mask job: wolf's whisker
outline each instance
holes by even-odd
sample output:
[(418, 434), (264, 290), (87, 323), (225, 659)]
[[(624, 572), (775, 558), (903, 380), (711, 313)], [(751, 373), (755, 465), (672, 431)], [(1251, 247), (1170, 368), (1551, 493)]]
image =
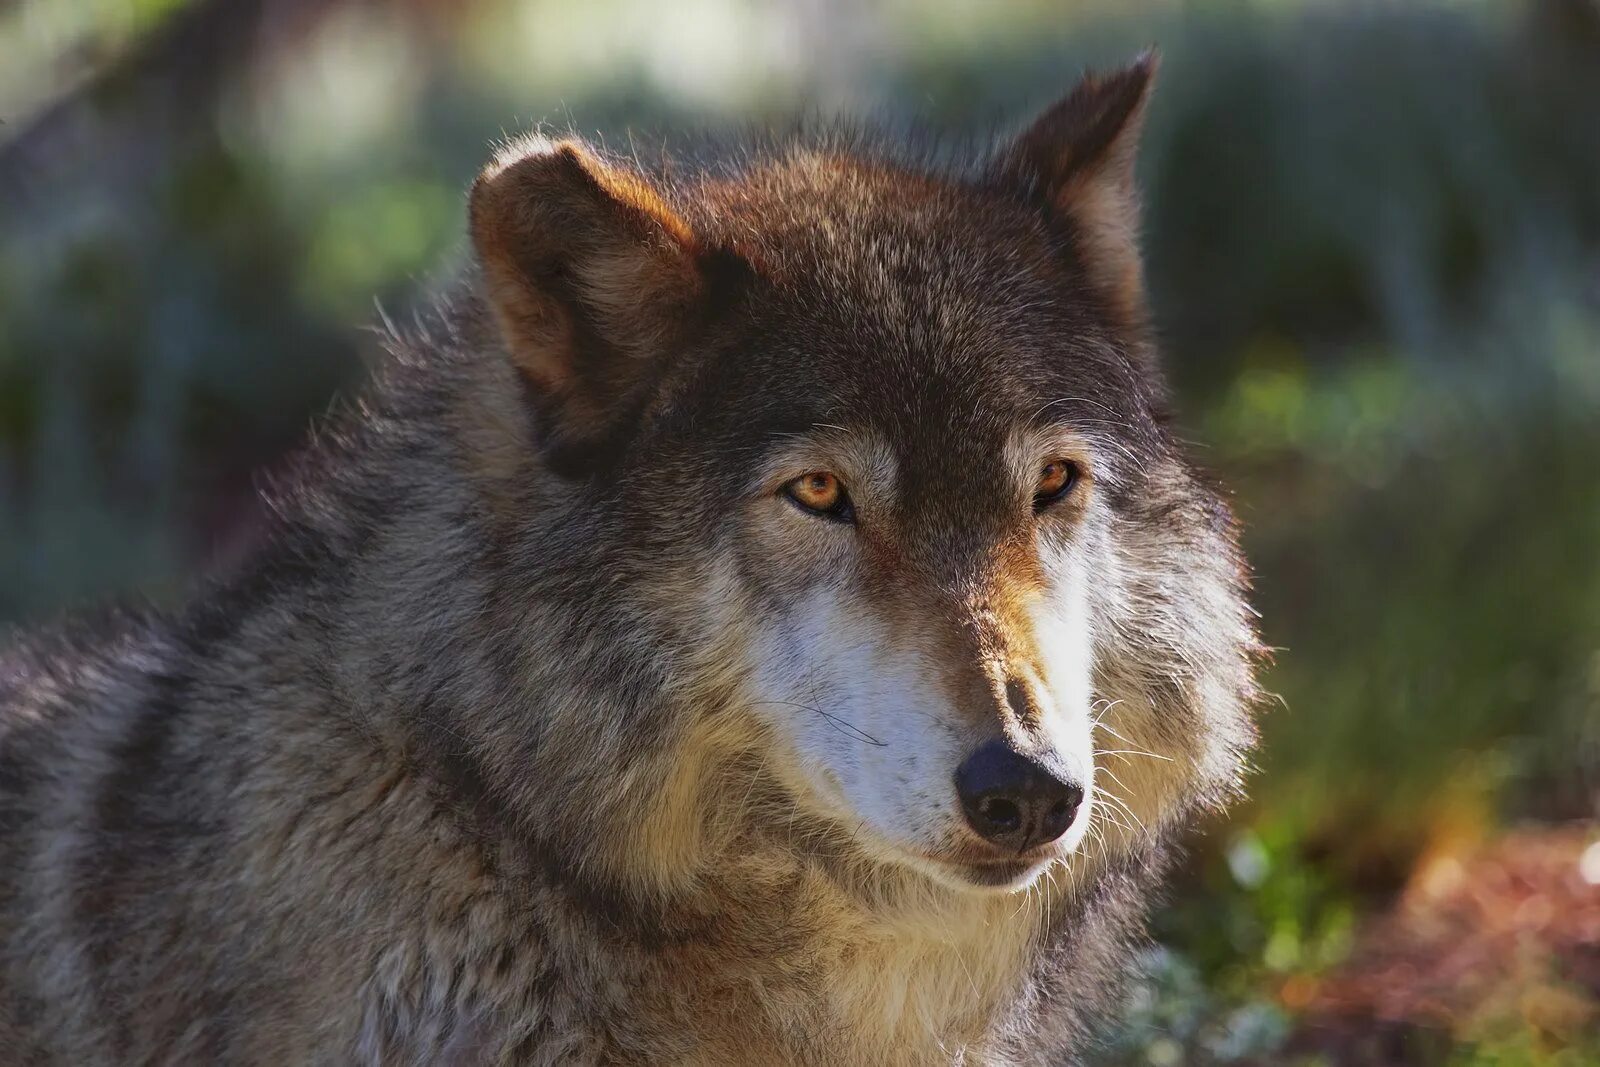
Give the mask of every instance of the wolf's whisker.
[(1126, 793), (1131, 797), (1134, 795), (1132, 790), (1128, 788), (1116, 774), (1107, 766), (1102, 764), (1095, 766), (1091, 775), (1102, 771)]
[(1121, 734), (1113, 728), (1101, 721), (1097, 720), (1091, 723), (1091, 729), (1099, 729), (1104, 731), (1125, 744), (1134, 745), (1132, 741)]
[(1137, 824), (1140, 830), (1145, 830), (1146, 828), (1142, 820), (1121, 798), (1109, 793), (1103, 793), (1102, 798), (1116, 804), (1118, 808)]
[(1107, 807), (1102, 810), (1100, 814), (1103, 820), (1128, 832), (1132, 832), (1132, 827), (1127, 824), (1115, 813), (1114, 809)]
[(1092, 716), (1097, 719), (1103, 717), (1109, 710), (1118, 706), (1125, 702), (1123, 698), (1102, 697), (1091, 700), (1089, 710)]
[(1089, 825), (1089, 833), (1098, 851), (1099, 861), (1103, 864), (1108, 861), (1107, 847), (1103, 830), (1104, 817), (1097, 812), (1091, 818)]
[(838, 716), (820, 708), (798, 702), (781, 700), (762, 700), (750, 702), (753, 705), (775, 705), (792, 707), (812, 712), (820, 716), (837, 730), (860, 741), (879, 747), (887, 747), (887, 742), (878, 739)]
[(767, 761), (770, 757), (770, 751), (764, 753), (752, 772), (749, 785), (739, 807), (740, 811), (748, 811), (750, 799), (758, 782), (765, 771)]
[(1121, 698), (1115, 699), (1104, 698), (1091, 703), (1090, 710), (1093, 723), (1099, 723), (1110, 711), (1124, 702)]
[(1046, 403), (1038, 409), (1034, 417), (1037, 418), (1052, 407), (1066, 403), (1082, 403), (1091, 405), (1105, 411), (1120, 420), (1124, 418), (1119, 412), (1105, 404), (1086, 397), (1066, 396)]
[(1135, 749), (1127, 749), (1125, 750), (1098, 750), (1097, 755), (1125, 757), (1131, 755), (1145, 756), (1167, 762), (1176, 762), (1172, 757)]

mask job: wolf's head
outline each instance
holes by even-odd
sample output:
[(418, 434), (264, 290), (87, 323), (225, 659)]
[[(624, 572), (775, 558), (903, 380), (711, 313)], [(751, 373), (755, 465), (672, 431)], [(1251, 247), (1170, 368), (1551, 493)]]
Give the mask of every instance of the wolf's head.
[(1234, 786), (1249, 735), (1251, 629), (1228, 509), (1186, 463), (1165, 424), (1165, 400), (1145, 330), (1132, 163), (1153, 65), (1148, 59), (1109, 76), (1088, 78), (1020, 135), (968, 171), (929, 170), (842, 137), (788, 146), (719, 171), (650, 174), (570, 140), (525, 139), (505, 151), (473, 187), (472, 229), (495, 318), (526, 392), (542, 463), (586, 502), (590, 535), (608, 542), (619, 590), (653, 651), (675, 649), (664, 677), (735, 713), (760, 741), (759, 764), (796, 806), (871, 856), (961, 887), (1019, 888), (1076, 852), (1118, 850)]

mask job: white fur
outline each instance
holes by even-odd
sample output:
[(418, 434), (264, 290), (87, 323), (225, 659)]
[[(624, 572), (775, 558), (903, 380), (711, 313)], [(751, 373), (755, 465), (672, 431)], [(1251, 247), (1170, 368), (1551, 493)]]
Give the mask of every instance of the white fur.
[(952, 784), (955, 768), (965, 754), (960, 715), (932, 682), (934, 666), (894, 647), (882, 623), (868, 612), (850, 609), (836, 588), (816, 588), (788, 614), (763, 626), (756, 647), (758, 708), (793, 748), (794, 767), (802, 781), (788, 783), (816, 801), (826, 813), (855, 830), (869, 851), (890, 853), (910, 863), (944, 845), (962, 817)]
[[(869, 853), (912, 866), (944, 882), (967, 888), (938, 856), (969, 834), (954, 786), (956, 769), (985, 736), (972, 708), (955, 707), (938, 681), (942, 667), (912, 641), (895, 640), (886, 621), (842, 580), (813, 587), (798, 604), (761, 624), (752, 651), (755, 667), (752, 704), (790, 748), (789, 758), (774, 761), (790, 789), (850, 831)], [(1091, 717), (1093, 650), (1085, 561), (1064, 542), (1044, 540), (1045, 564), (1052, 576), (1047, 593), (1030, 614), (1040, 662), (989, 664), (1000, 687), (1008, 676), (1026, 683), (1041, 714), (1031, 741), (1053, 750), (1086, 788), (1087, 796), (1072, 827), (1025, 876), (1005, 888), (1023, 890), (1050, 865), (1076, 851), (1088, 830), (1094, 799), (1090, 790), (1094, 762)]]

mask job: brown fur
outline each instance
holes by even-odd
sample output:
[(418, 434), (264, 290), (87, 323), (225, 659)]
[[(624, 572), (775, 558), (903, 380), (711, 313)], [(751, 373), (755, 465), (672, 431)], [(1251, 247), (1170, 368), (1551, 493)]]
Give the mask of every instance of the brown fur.
[[(967, 172), (932, 171), (856, 137), (799, 140), (697, 174), (653, 175), (574, 142), (525, 141), (503, 152), (474, 187), (470, 225), (481, 264), (426, 332), (393, 339), (394, 358), (365, 402), (323, 434), (273, 502), (278, 521), (269, 548), (172, 615), (123, 616), (21, 641), (0, 660), (0, 1059), (7, 1063), (770, 1064), (1056, 1063), (1081, 1047), (1110, 1006), (1172, 834), (1196, 808), (1235, 796), (1251, 729), (1253, 638), (1231, 516), (1166, 428), (1165, 400), (1142, 325), (1130, 163), (1150, 62), (1079, 88), (1018, 140)], [(856, 727), (829, 687), (863, 679), (814, 677), (769, 649), (821, 594), (887, 658), (927, 664), (953, 717), (926, 720), (964, 743), (998, 731), (1038, 745), (1056, 670), (1035, 621), (1060, 558), (1083, 568), (1092, 635), (1096, 816), (1084, 848), (1053, 858), (1027, 893), (966, 892), (891, 856), (862, 822), (839, 818), (796, 748), (799, 725), (904, 779), (909, 803), (949, 807), (949, 784)], [(848, 532), (796, 514), (780, 487), (821, 462), (846, 472), (861, 516)], [(1035, 516), (1029, 493), (1040, 453), (1081, 461), (1086, 479), (1069, 504)], [(779, 711), (755, 697), (770, 670), (805, 675), (808, 696)], [(938, 845), (954, 863), (977, 854), (974, 837), (953, 823)]]

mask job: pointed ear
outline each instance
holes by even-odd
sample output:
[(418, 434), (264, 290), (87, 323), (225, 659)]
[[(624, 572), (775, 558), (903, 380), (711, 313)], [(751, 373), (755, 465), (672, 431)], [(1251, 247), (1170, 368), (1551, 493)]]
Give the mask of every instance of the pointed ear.
[(998, 156), (995, 166), (999, 179), (1017, 183), (1041, 198), (1047, 210), (1070, 226), (1084, 269), (1118, 316), (1131, 324), (1143, 321), (1145, 300), (1138, 243), (1139, 206), (1134, 174), (1137, 145), (1148, 97), (1160, 61), (1153, 49), (1142, 54), (1132, 64), (1108, 74), (1087, 74), (1069, 94), (1046, 110)]
[(604, 161), (579, 142), (528, 138), (504, 150), (480, 175), (471, 191), (470, 228), (490, 301), (513, 362), (525, 380), (536, 408), (540, 443), (570, 466), (584, 466), (583, 453), (600, 447), (638, 405), (671, 348), (694, 327), (705, 286), (693, 232), (656, 189), (636, 171)]

